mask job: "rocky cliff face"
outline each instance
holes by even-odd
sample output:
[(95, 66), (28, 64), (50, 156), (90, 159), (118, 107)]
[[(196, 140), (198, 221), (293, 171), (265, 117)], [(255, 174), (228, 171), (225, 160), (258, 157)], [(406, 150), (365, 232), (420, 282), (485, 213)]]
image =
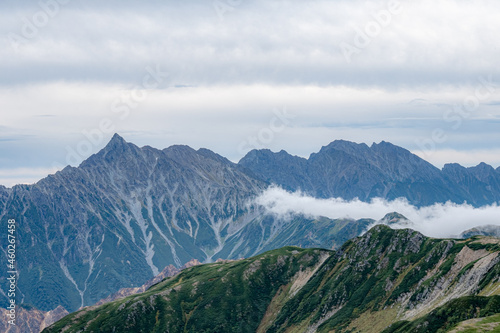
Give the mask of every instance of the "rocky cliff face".
[[(46, 312), (60, 305), (72, 312), (85, 305), (91, 305), (123, 288), (136, 288), (155, 276), (165, 267), (172, 265), (179, 269), (183, 263), (196, 259), (202, 262), (248, 257), (264, 251), (286, 245), (310, 245), (330, 248), (342, 244), (349, 237), (356, 236), (361, 228), (354, 221), (355, 231), (351, 233), (343, 221), (344, 236), (339, 237), (328, 231), (339, 226), (337, 222), (325, 219), (318, 224), (317, 233), (304, 230), (315, 220), (297, 216), (292, 222), (265, 215), (263, 210), (248, 203), (266, 187), (266, 183), (255, 178), (249, 171), (206, 149), (194, 150), (185, 146), (175, 146), (162, 150), (147, 147), (139, 148), (116, 135), (105, 148), (85, 161), (77, 168), (69, 167), (32, 185), (20, 185), (9, 189), (0, 187), (0, 219), (15, 218), (17, 222), (17, 268), (19, 273), (17, 302), (31, 304)], [(6, 249), (6, 239), (1, 238), (2, 249)], [(6, 257), (1, 255), (0, 264), (6, 264)], [(5, 279), (1, 279), (0, 284), (5, 285)], [(0, 295), (0, 299), (6, 300), (5, 295)]]
[(169, 265), (163, 269), (160, 273), (153, 278), (149, 280), (141, 286), (133, 288), (122, 288), (117, 292), (111, 295), (106, 298), (99, 301), (95, 304), (97, 306), (105, 304), (128, 296), (136, 294), (145, 292), (149, 288), (154, 285), (162, 281), (167, 278), (172, 277), (180, 273), (182, 270), (202, 264), (198, 260), (194, 259), (184, 265), (180, 268), (177, 268), (173, 265)]
[[(488, 245), (476, 240), (463, 241), (431, 239), (411, 230), (391, 230), (384, 226), (376, 226), (364, 236), (349, 242), (330, 259), (326, 261), (314, 280), (310, 281), (311, 287), (290, 301), (288, 308), (278, 316), (277, 321), (273, 326), (276, 331), (285, 331), (286, 327), (293, 327), (289, 331), (301, 332), (304, 327), (311, 331), (328, 332), (334, 328), (339, 331), (379, 332), (397, 320), (418, 318), (454, 299), (464, 296), (475, 295), (495, 287), (498, 283), (498, 270), (499, 253), (497, 249), (498, 240), (492, 240), (492, 244)], [(316, 310), (304, 316), (311, 308)], [(316, 295), (322, 295), (320, 301)]]
[[(432, 332), (454, 321), (449, 311), (456, 303), (467, 305), (458, 309), (457, 313), (474, 304), (489, 304), (488, 311), (472, 313), (476, 317), (500, 310), (500, 281), (500, 240), (480, 237), (462, 240), (428, 238), (410, 229), (394, 230), (380, 224), (362, 236), (349, 241), (336, 252), (314, 249), (284, 248), (268, 252), (253, 258), (232, 262), (196, 266), (152, 287), (144, 293), (113, 302), (100, 307), (90, 307), (69, 315), (43, 332), (78, 332), (83, 329), (87, 332), (144, 331), (195, 332), (351, 332), (380, 332), (387, 328), (396, 331), (405, 325), (414, 325), (412, 320), (420, 320), (420, 328), (433, 328)], [(436, 314), (442, 313), (441, 324), (435, 322)]]
[(134, 287), (157, 275), (163, 267), (172, 264), (178, 267), (192, 259), (208, 261), (224, 248), (224, 241), (261, 214), (247, 205), (248, 198), (261, 190), (266, 185), (250, 177), (236, 165), (213, 153), (193, 150), (182, 146), (171, 147), (162, 151), (147, 147), (139, 148), (116, 135), (104, 149), (84, 162), (77, 168), (69, 167), (31, 186), (23, 185), (2, 192), (3, 209), (0, 214), (2, 218), (16, 218), (18, 226), (18, 252), (19, 288), (23, 301), (47, 310), (59, 305), (71, 310), (93, 303), (122, 287)]
[[(178, 269), (183, 263), (196, 259), (201, 262), (248, 257), (287, 245), (306, 247), (338, 248), (347, 240), (360, 234), (373, 220), (335, 220), (297, 216), (285, 220), (266, 214), (262, 208), (248, 203), (274, 180), (291, 189), (301, 188), (318, 197), (341, 196), (347, 199), (357, 197), (366, 200), (375, 196), (390, 198), (402, 196), (420, 204), (433, 203), (445, 198), (461, 201), (464, 195), (473, 195), (478, 201), (495, 199), (495, 180), (499, 171), (483, 165), (470, 169), (457, 168), (457, 175), (444, 177), (442, 172), (405, 150), (384, 142), (370, 147), (343, 141), (335, 141), (307, 160), (291, 156), (285, 152), (253, 151), (237, 165), (206, 149), (194, 150), (186, 146), (174, 146), (161, 150), (145, 147), (140, 148), (115, 135), (106, 147), (76, 168), (69, 167), (32, 185), (21, 185), (10, 188), (0, 187), (0, 220), (14, 218), (17, 222), (17, 269), (19, 273), (17, 303), (31, 304), (43, 311), (49, 311), (60, 305), (69, 311), (94, 304), (123, 288), (138, 288), (170, 265)], [(459, 189), (450, 189), (450, 179), (468, 189), (467, 193)], [(5, 290), (6, 281), (0, 272), (1, 290)], [(6, 249), (6, 238), (0, 238), (1, 249)], [(0, 308), (8, 298), (0, 294)], [(6, 256), (0, 256), (0, 265), (6, 265)], [(490, 193), (483, 197), (479, 196), (485, 187)]]
[(411, 203), (420, 206), (449, 201), (460, 203), (466, 202), (478, 206), (500, 202), (500, 172), (483, 163), (473, 168), (465, 168), (455, 164), (446, 165), (442, 171), (407, 150), (385, 142), (370, 146), (340, 140), (323, 147), (318, 153), (314, 153), (307, 159), (290, 155), (283, 151), (276, 153), (266, 150), (254, 150), (247, 154), (239, 163), (267, 182), (274, 183), (292, 191), (301, 190), (313, 196), (322, 198), (339, 197), (346, 199), (358, 198), (364, 202), (376, 197), (386, 198), (390, 200), (401, 197), (407, 198)]
[(46, 312), (41, 311), (34, 308), (24, 307), (18, 307), (16, 310), (16, 325), (10, 325), (5, 318), (7, 318), (8, 312), (6, 309), (0, 309), (0, 316), (2, 316), (2, 320), (0, 322), (0, 332), (9, 333), (38, 333), (70, 313), (60, 306), (53, 310)]

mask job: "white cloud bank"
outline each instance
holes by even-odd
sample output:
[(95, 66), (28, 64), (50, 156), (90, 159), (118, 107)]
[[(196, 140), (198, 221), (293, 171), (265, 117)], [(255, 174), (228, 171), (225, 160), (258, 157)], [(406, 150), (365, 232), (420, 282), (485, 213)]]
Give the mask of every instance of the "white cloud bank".
[(450, 203), (433, 205), (419, 208), (410, 204), (404, 199), (399, 199), (392, 201), (377, 198), (368, 203), (357, 200), (348, 201), (339, 198), (325, 199), (319, 199), (305, 195), (299, 192), (291, 193), (277, 187), (271, 187), (255, 199), (256, 203), (263, 206), (268, 212), (285, 217), (294, 214), (302, 214), (315, 217), (324, 216), (332, 219), (349, 217), (354, 219), (369, 218), (380, 220), (389, 212), (398, 212), (408, 218), (413, 224), (400, 227), (409, 227), (431, 237), (455, 237), (465, 230), (482, 225), (495, 225), (500, 226), (500, 207), (496, 205), (486, 206), (478, 208), (465, 204), (456, 204)]

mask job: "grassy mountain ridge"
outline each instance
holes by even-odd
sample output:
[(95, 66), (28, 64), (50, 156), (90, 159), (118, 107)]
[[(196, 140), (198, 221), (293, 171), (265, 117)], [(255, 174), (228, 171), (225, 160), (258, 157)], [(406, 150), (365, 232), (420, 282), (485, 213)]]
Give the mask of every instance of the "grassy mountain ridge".
[[(384, 333), (430, 333), (447, 331), (452, 329), (462, 322), (468, 321), (472, 318), (481, 318), (491, 316), (500, 313), (500, 296), (495, 295), (490, 297), (480, 296), (468, 296), (455, 299), (436, 309), (422, 317), (412, 321), (400, 321), (395, 323), (382, 332)], [(499, 317), (493, 321), (490, 318), (490, 323), (500, 323)], [(477, 326), (481, 321), (476, 321), (470, 328)]]
[[(395, 230), (379, 224), (364, 235), (348, 241), (337, 251), (288, 247), (270, 251), (255, 257), (228, 263), (207, 264), (191, 268), (152, 287), (144, 293), (132, 296), (97, 307), (89, 307), (66, 317), (43, 332), (111, 332), (115, 331), (160, 332), (380, 332), (392, 325), (411, 325), (411, 321), (428, 316), (453, 301), (468, 297), (477, 297), (478, 302), (497, 302), (492, 297), (500, 292), (499, 239), (476, 237), (465, 240), (428, 238), (411, 229)], [(490, 306), (491, 311), (483, 313), (488, 316), (496, 311), (494, 306)]]
[(83, 329), (89, 332), (139, 331), (148, 332), (255, 332), (274, 296), (292, 281), (297, 281), (299, 275), (313, 271), (315, 266), (319, 266), (330, 253), (326, 250), (312, 249), (305, 250), (292, 247), (286, 247), (251, 258), (224, 264), (220, 263), (210, 264), (190, 268), (173, 278), (165, 280), (151, 288), (143, 294), (131, 296), (99, 307), (90, 307), (70, 315), (45, 331), (48, 332), (58, 332), (65, 327), (67, 332), (77, 332)]

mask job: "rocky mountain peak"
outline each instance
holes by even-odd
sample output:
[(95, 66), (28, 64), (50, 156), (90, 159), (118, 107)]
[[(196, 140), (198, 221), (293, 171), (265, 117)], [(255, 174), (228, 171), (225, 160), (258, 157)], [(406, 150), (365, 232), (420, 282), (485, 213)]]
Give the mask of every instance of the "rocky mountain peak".
[(114, 149), (121, 148), (128, 145), (128, 141), (127, 143), (123, 137), (122, 137), (117, 133), (115, 133), (104, 149), (105, 150), (109, 151)]
[(380, 221), (385, 224), (389, 225), (396, 224), (403, 222), (408, 222), (409, 220), (403, 215), (397, 212), (392, 212), (387, 214), (380, 220)]
[(226, 158), (208, 149), (204, 148), (201, 148), (197, 150), (197, 153), (202, 156), (224, 164), (234, 164)]
[(370, 149), (365, 143), (357, 143), (345, 140), (336, 140), (325, 146), (323, 146), (318, 153), (311, 154), (311, 158), (318, 155), (331, 153), (335, 151), (341, 151), (353, 155), (360, 156), (368, 154)]
[(183, 154), (196, 154), (196, 150), (187, 145), (173, 145), (169, 147), (162, 150), (167, 153), (182, 155)]
[(141, 149), (133, 144), (126, 141), (118, 134), (114, 134), (112, 138), (104, 148), (84, 161), (81, 165), (83, 167), (90, 164), (99, 164), (103, 161), (115, 163), (123, 159), (131, 156), (138, 153), (137, 152)]
[(405, 197), (413, 204), (424, 205), (451, 200), (457, 202), (464, 202), (463, 198), (459, 198), (459, 192), (451, 190), (456, 184), (446, 184), (450, 181), (444, 177), (439, 169), (407, 150), (384, 141), (374, 144), (370, 147), (363, 143), (360, 144), (343, 140), (336, 140), (325, 146), (318, 153), (312, 153), (308, 159), (290, 155), (286, 152), (278, 153), (273, 153), (268, 150), (253, 151), (243, 158), (239, 163), (264, 180), (279, 185), (288, 190), (300, 190), (311, 195), (324, 198), (333, 197), (341, 197), (345, 199), (351, 199), (358, 198), (365, 201), (375, 197), (383, 197), (389, 199)]
[[(71, 167), (34, 185), (21, 185), (12, 190), (0, 188), (0, 204), (2, 216), (20, 216), (24, 218), (19, 225), (19, 237), (26, 246), (18, 268), (21, 273), (18, 286), (28, 301), (43, 310), (53, 309), (59, 303), (71, 312), (83, 305), (90, 305), (121, 288), (139, 285), (151, 278), (163, 267), (170, 265), (177, 267), (194, 258), (207, 262), (219, 259), (247, 257), (280, 244), (289, 245), (291, 235), (303, 244), (314, 246), (321, 244), (340, 246), (347, 239), (357, 235), (374, 221), (368, 221), (360, 227), (350, 225), (335, 243), (321, 235), (328, 235), (332, 227), (330, 222), (314, 223), (301, 217), (287, 225), (247, 205), (249, 200), (260, 194), (271, 182), (291, 191), (299, 189), (316, 198), (330, 197), (357, 198), (367, 201), (375, 197), (391, 199), (402, 197), (417, 205), (426, 205), (451, 200), (462, 203), (465, 198), (482, 198), (486, 183), (474, 188), (466, 182), (454, 182), (447, 178), (426, 177), (429, 170), (405, 162), (411, 158), (419, 160), (408, 152), (386, 143), (377, 144), (403, 153), (376, 154), (368, 146), (340, 140), (330, 144), (332, 152), (317, 153), (323, 158), (307, 159), (291, 155), (283, 151), (275, 154), (269, 150), (251, 151), (247, 157), (255, 156), (257, 160), (241, 159), (241, 168), (207, 149), (195, 150), (187, 146), (175, 146), (162, 150), (147, 146), (140, 148), (116, 134), (106, 147), (76, 168)], [(500, 198), (496, 191), (484, 200)], [(61, 288), (64, 296), (52, 297)], [(491, 181), (491, 189), (500, 188)], [(403, 217), (394, 215), (388, 221)], [(313, 224), (316, 231), (310, 232)]]
[(389, 142), (385, 141), (382, 141), (378, 143), (373, 142), (370, 148), (374, 150), (390, 150), (405, 151), (409, 153), (409, 151), (408, 150), (401, 147), (395, 145)]
[(460, 234), (459, 238), (469, 238), (475, 236), (489, 236), (493, 237), (500, 238), (500, 226), (494, 225), (481, 225), (483, 226), (478, 226), (464, 231)]
[(256, 159), (264, 157), (268, 157), (274, 155), (274, 153), (269, 149), (253, 149), (245, 155), (242, 159)]
[(481, 163), (474, 167), (467, 168), (470, 170), (478, 174), (482, 174), (483, 175), (495, 173), (495, 169), (491, 166), (485, 163), (486, 162), (481, 162)]
[(329, 148), (342, 149), (348, 150), (352, 149), (356, 150), (369, 148), (368, 147), (365, 143), (358, 143), (346, 140), (339, 139), (341, 140), (335, 140), (323, 148), (325, 149)]
[(453, 172), (460, 171), (464, 171), (467, 169), (461, 165), (457, 163), (448, 163), (443, 166), (443, 171), (455, 171)]

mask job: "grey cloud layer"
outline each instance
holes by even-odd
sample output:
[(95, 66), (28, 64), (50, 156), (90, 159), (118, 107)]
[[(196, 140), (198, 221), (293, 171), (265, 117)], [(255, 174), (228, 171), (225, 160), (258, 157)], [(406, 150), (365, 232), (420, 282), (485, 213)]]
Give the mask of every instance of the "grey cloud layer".
[[(380, 32), (374, 31), (374, 37), (360, 38), (357, 30), (368, 31), (380, 12), (388, 12), (391, 1), (364, 2), (360, 1), (253, 1), (227, 2), (222, 17), (211, 2), (154, 2), (139, 6), (133, 2), (101, 4), (74, 0), (63, 6), (46, 25), (39, 28), (35, 36), (20, 44), (16, 53), (6, 38), (2, 43), (1, 83), (5, 84), (57, 80), (77, 80), (131, 82), (147, 65), (160, 64), (170, 72), (175, 82), (194, 85), (267, 83), (272, 84), (288, 84), (413, 86), (474, 80), (478, 75), (497, 74), (498, 70), (490, 65), (500, 56), (500, 50), (492, 48), (496, 41), (495, 35), (500, 26), (495, 14), (500, 4), (480, 1), (467, 2), (447, 0), (436, 3), (432, 1), (400, 2), (401, 10), (381, 24)], [(14, 33), (20, 36), (27, 20), (32, 22), (40, 7), (28, 6), (21, 8), (9, 8), (1, 14), (0, 30), (4, 36)], [(351, 63), (347, 62), (340, 46), (345, 42), (360, 51), (351, 56)]]
[[(30, 168), (45, 170), (56, 164), (66, 164), (68, 147), (74, 148), (86, 138), (82, 133), (96, 128), (103, 118), (112, 118), (115, 130), (134, 143), (163, 148), (175, 143), (209, 148), (233, 160), (241, 158), (240, 145), (267, 128), (274, 108), (285, 107), (297, 117), (285, 130), (251, 148), (285, 149), (292, 154), (305, 155), (338, 138), (360, 142), (389, 141), (418, 153), (423, 148), (415, 140), (431, 140), (437, 149), (419, 154), (433, 163), (457, 162), (473, 165), (483, 161), (467, 158), (462, 151), (482, 151), (475, 155), (496, 166), (500, 164), (498, 153), (500, 109), (500, 70), (496, 63), (500, 56), (496, 35), (500, 28), (496, 13), (500, 11), (500, 3), (475, 0), (369, 1), (351, 0), (266, 1), (262, 0), (154, 1), (41, 0), (36, 2), (6, 0), (0, 2), (0, 125), (7, 130), (0, 132), (1, 169)], [(140, 86), (148, 67), (158, 67), (169, 74), (167, 79), (134, 108), (125, 120), (112, 111), (115, 101)], [(460, 125), (443, 119), (446, 112), (474, 94), (480, 77), (493, 79), (496, 90), (466, 114), (460, 114)], [(103, 147), (113, 133), (107, 133), (82, 159)], [(447, 140), (433, 140), (434, 129), (443, 130)], [(346, 60), (345, 44), (355, 51)], [(13, 184), (2, 175), (0, 183)], [(391, 10), (395, 2), (400, 10)], [(46, 5), (54, 11), (47, 14)]]

